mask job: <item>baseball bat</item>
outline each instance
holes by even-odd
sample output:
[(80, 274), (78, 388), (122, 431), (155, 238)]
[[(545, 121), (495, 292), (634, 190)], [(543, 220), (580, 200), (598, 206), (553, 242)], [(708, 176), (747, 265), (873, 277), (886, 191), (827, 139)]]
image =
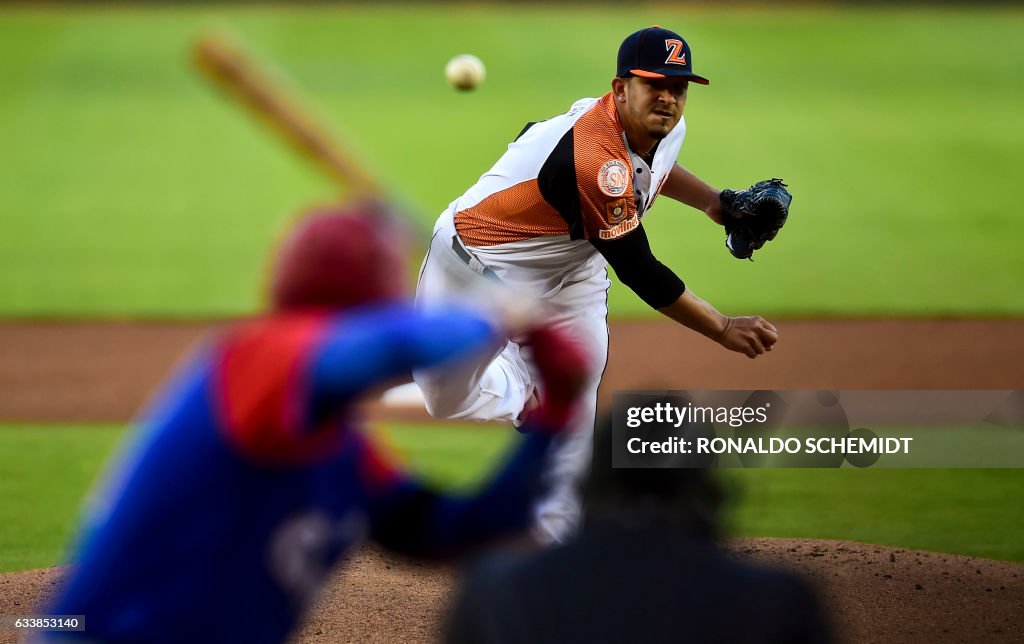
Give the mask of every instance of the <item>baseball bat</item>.
[[(245, 107), (271, 128), (303, 156), (311, 161), (345, 191), (352, 191), (355, 197), (368, 197), (386, 201), (380, 183), (357, 162), (340, 139), (334, 136), (311, 116), (309, 111), (295, 95), (287, 91), (283, 82), (275, 79), (269, 68), (252, 55), (222, 36), (207, 35), (198, 39), (193, 47), (193, 60), (203, 75)], [(483, 279), (468, 271), (461, 279), (463, 288), (470, 293), (478, 306), (491, 310), (512, 335), (535, 324), (548, 315), (537, 298), (505, 284)]]
[(301, 155), (313, 163), (344, 191), (351, 191), (357, 196), (381, 195), (381, 187), (377, 180), (354, 159), (344, 143), (313, 118), (308, 108), (252, 54), (220, 35), (207, 35), (198, 39), (193, 46), (193, 60), (204, 76), (245, 107), (273, 130)]

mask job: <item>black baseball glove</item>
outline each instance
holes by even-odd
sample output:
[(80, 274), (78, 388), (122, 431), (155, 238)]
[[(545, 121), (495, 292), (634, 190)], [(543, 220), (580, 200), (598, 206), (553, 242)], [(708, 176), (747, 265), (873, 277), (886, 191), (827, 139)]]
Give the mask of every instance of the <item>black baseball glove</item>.
[(725, 190), (721, 192), (722, 213), (721, 217), (727, 234), (726, 245), (731, 254), (738, 259), (752, 259), (752, 253), (774, 238), (786, 222), (792, 197), (781, 179), (775, 178), (769, 180), (761, 181), (747, 189), (739, 191)]

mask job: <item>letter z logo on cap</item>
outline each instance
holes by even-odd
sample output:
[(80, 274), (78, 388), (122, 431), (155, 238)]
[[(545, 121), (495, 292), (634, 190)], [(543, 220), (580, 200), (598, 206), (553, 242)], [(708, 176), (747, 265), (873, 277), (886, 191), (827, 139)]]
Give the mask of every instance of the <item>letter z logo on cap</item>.
[(677, 64), (686, 65), (686, 53), (683, 42), (681, 40), (673, 39), (666, 39), (665, 44), (666, 50), (669, 54), (665, 61), (666, 64)]

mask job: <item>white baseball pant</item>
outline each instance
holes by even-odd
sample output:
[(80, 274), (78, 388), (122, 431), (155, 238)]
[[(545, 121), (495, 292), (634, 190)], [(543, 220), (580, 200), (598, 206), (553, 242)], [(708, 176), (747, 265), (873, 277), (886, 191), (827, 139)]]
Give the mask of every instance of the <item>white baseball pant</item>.
[[(610, 283), (605, 267), (598, 270), (591, 264), (579, 268), (576, 276), (570, 271), (553, 289), (535, 295), (541, 298), (552, 315), (547, 319), (553, 326), (567, 330), (581, 343), (592, 358), (590, 377), (569, 431), (553, 452), (547, 476), (551, 492), (536, 507), (535, 537), (547, 543), (563, 541), (578, 528), (581, 512), (579, 485), (590, 467), (598, 387), (608, 358), (607, 293)], [(528, 347), (520, 347), (513, 339), (504, 339), (489, 352), (451, 368), (414, 373), (414, 378), (423, 394), (428, 412), (434, 417), (485, 421), (514, 422), (531, 396), (536, 383)], [(452, 303), (480, 307), (480, 294), (489, 286), (487, 274), (517, 286), (530, 283), (529, 258), (507, 254), (492, 256), (454, 243), (455, 230), (450, 214), (446, 213), (438, 222), (419, 276), (416, 299), (418, 306), (429, 306), (434, 303)]]

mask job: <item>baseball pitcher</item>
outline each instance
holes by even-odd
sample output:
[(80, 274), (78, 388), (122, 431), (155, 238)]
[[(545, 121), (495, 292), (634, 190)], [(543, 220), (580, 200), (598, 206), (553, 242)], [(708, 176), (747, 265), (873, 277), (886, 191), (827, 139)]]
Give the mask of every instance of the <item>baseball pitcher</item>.
[[(774, 236), (785, 221), (791, 197), (780, 180), (766, 181), (744, 191), (718, 191), (675, 162), (686, 132), (683, 114), (691, 82), (707, 86), (709, 80), (694, 73), (691, 49), (679, 34), (656, 26), (632, 33), (621, 45), (610, 93), (577, 101), (565, 114), (527, 125), (494, 166), (440, 215), (419, 279), (416, 300), (421, 307), (475, 296), (471, 278), (503, 283), (542, 299), (555, 326), (571, 332), (589, 351), (589, 379), (571, 437), (562, 443), (550, 475), (556, 489), (537, 509), (537, 536), (546, 541), (560, 541), (574, 529), (580, 511), (574, 486), (589, 462), (598, 387), (608, 354), (607, 309), (608, 267), (648, 305), (675, 321), (732, 350), (754, 358), (772, 349), (778, 338), (776, 328), (760, 317), (727, 317), (689, 290), (681, 279), (653, 255), (642, 221), (660, 193), (698, 209), (726, 229), (727, 248), (737, 257), (746, 258)], [(514, 421), (546, 393), (535, 381), (535, 355), (513, 336), (493, 345), (491, 353), (444, 374), (415, 373), (429, 413), (440, 417)]]

